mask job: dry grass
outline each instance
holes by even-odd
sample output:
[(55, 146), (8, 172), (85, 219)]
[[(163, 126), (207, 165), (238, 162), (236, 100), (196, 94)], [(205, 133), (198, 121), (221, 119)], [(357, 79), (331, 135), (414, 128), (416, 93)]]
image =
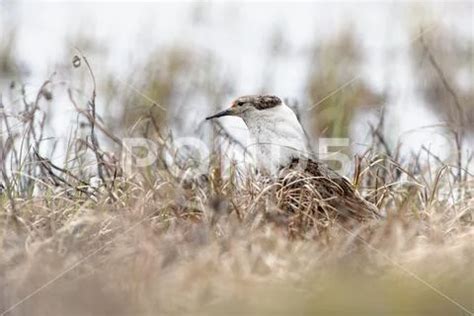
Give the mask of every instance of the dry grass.
[[(463, 309), (450, 299), (472, 311), (473, 280), (472, 267), (472, 238), (473, 182), (460, 185), (466, 197), (453, 203), (422, 185), (414, 193), (398, 184), (383, 203), (392, 206), (388, 219), (366, 223), (350, 230), (331, 222), (326, 228), (297, 239), (288, 239), (285, 218), (275, 216), (275, 206), (267, 185), (255, 180), (237, 186), (232, 179), (223, 180), (211, 175), (206, 185), (182, 184), (165, 172), (160, 172), (151, 185), (144, 181), (116, 181), (114, 193), (118, 198), (113, 202), (104, 190), (95, 201), (82, 194), (65, 188), (49, 188), (42, 196), (30, 198), (15, 197), (16, 215), (7, 223), (6, 217), (12, 210), (6, 197), (2, 198), (3, 253), (1, 257), (2, 311), (26, 297), (30, 297), (12, 310), (11, 315), (84, 315), (121, 314), (125, 315), (184, 314), (245, 314), (266, 315), (274, 312), (308, 314), (435, 314), (462, 314)], [(410, 199), (406, 210), (394, 207)], [(444, 190), (446, 183), (440, 183), (436, 191)], [(424, 191), (435, 198), (426, 200)]]
[[(226, 170), (222, 169), (223, 153), (216, 149), (207, 174), (191, 179), (182, 176), (188, 171), (185, 167), (172, 169), (164, 160), (129, 177), (122, 176), (120, 162), (102, 146), (108, 137), (120, 148), (120, 143), (95, 116), (95, 90), (85, 108), (70, 99), (86, 121), (70, 138), (66, 163), (59, 167), (42, 155), (44, 120), (40, 102), (46, 102), (49, 82), (45, 82), (33, 104), (26, 104), (21, 114), (15, 114), (2, 105), (0, 163), (5, 190), (0, 195), (0, 222), (2, 249), (0, 257), (0, 311), (8, 315), (178, 315), (185, 314), (208, 315), (234, 314), (255, 315), (291, 314), (314, 315), (382, 315), (466, 315), (473, 310), (473, 242), (474, 178), (465, 170), (462, 177), (456, 177), (451, 167), (440, 163), (428, 166), (417, 160), (403, 165), (394, 158), (371, 153), (357, 160), (353, 182), (365, 196), (386, 214), (386, 219), (373, 220), (351, 227), (341, 226), (337, 221), (325, 220), (314, 226), (304, 226), (298, 234), (288, 232), (289, 216), (280, 210), (275, 187), (267, 181), (233, 166)], [(103, 184), (96, 187), (88, 176), (99, 169)], [(160, 139), (160, 151), (166, 152), (172, 144), (169, 139)]]

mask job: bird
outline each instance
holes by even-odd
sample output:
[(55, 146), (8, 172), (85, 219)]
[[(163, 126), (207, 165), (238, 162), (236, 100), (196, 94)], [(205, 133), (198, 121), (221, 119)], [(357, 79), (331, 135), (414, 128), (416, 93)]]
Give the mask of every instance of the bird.
[(336, 220), (358, 222), (381, 217), (377, 208), (371, 203), (363, 198), (349, 180), (339, 174), (317, 159), (308, 144), (308, 139), (305, 132), (294, 111), (279, 97), (272, 95), (248, 95), (239, 97), (232, 102), (230, 107), (205, 119), (211, 120), (226, 116), (233, 116), (241, 118), (247, 126), (256, 154), (257, 169), (272, 176), (276, 176), (280, 189), (276, 191), (280, 206), (287, 213), (300, 215), (307, 218), (312, 222), (322, 218)]

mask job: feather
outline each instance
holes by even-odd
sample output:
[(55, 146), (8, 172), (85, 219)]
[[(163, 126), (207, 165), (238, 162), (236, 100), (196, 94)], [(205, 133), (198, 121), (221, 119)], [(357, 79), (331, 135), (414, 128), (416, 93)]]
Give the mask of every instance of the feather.
[(298, 214), (302, 212), (312, 221), (330, 220), (355, 221), (361, 222), (370, 219), (382, 218), (376, 206), (366, 200), (360, 195), (352, 184), (346, 178), (341, 176), (322, 163), (311, 159), (304, 159), (294, 158), (288, 166), (282, 168), (280, 174), (278, 181), (280, 185), (277, 191), (277, 195), (281, 209), (290, 214)]

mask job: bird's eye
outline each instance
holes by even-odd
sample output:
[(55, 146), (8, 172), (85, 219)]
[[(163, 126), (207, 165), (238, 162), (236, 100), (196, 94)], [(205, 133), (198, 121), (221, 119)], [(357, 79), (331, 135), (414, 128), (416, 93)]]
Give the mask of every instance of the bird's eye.
[(237, 104), (237, 106), (243, 106), (244, 104), (244, 102), (242, 101), (238, 101)]

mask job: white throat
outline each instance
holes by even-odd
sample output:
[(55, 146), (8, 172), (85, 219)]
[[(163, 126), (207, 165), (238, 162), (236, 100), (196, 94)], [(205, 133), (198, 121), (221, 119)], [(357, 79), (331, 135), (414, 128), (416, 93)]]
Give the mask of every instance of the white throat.
[(304, 131), (295, 114), (286, 104), (283, 103), (272, 108), (257, 110), (257, 109), (243, 113), (241, 117), (248, 127), (252, 141), (249, 147), (249, 151), (254, 154), (257, 161), (258, 167), (272, 174), (276, 174), (281, 168), (290, 164), (293, 158), (310, 158), (310, 153)]

